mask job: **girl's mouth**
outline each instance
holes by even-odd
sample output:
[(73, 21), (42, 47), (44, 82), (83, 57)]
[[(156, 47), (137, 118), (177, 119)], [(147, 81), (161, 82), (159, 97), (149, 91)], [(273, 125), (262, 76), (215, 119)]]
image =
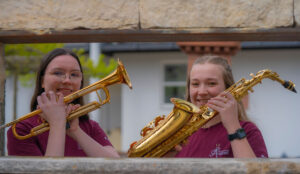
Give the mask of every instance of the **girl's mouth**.
[(65, 88), (60, 88), (56, 90), (58, 91), (56, 92), (62, 92), (60, 93), (64, 94), (64, 96), (71, 94), (73, 91), (71, 89)]

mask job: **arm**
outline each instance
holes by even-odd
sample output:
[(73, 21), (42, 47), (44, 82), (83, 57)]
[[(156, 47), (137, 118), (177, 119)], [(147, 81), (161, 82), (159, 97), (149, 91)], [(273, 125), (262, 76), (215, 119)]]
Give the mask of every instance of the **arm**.
[[(91, 137), (86, 133), (78, 126), (78, 129), (70, 131), (69, 129), (68, 131), (68, 135), (78, 142), (78, 143), (83, 149), (87, 156), (96, 157), (119, 157), (119, 156), (116, 150), (111, 146), (107, 145), (108, 146), (103, 146)], [(71, 127), (72, 129), (72, 124)]]
[[(84, 128), (87, 131), (85, 132), (79, 125), (79, 120), (78, 118), (70, 121), (70, 127), (67, 131), (67, 135), (69, 136), (77, 142), (86, 154), (87, 156), (98, 157), (119, 157), (119, 155), (116, 150), (112, 147), (105, 133), (96, 122), (90, 120), (82, 123)], [(76, 110), (79, 106), (80, 105), (75, 105), (72, 110)]]
[(48, 122), (50, 126), (50, 128), (47, 146), (45, 154), (45, 156), (64, 156), (65, 143), (66, 125), (66, 108), (65, 104), (63, 100), (63, 96), (62, 94), (58, 94), (58, 101), (56, 98), (56, 94), (55, 96), (54, 92), (50, 91), (47, 95), (44, 91), (41, 96), (38, 96), (37, 101), (38, 101), (38, 105), (41, 109), (44, 112), (40, 115)]
[[(247, 137), (246, 137), (242, 139), (237, 139), (230, 141), (233, 153), (233, 156), (236, 158), (256, 158), (256, 156), (253, 150), (248, 141)], [(229, 129), (232, 131), (228, 131), (226, 132), (229, 134), (233, 134), (238, 129), (242, 127), (240, 125), (239, 128), (235, 129)]]
[[(239, 122), (238, 115), (237, 103), (236, 101), (230, 93), (222, 92), (221, 94), (216, 97), (213, 98), (208, 101), (207, 106), (219, 112), (221, 119), (223, 125), (227, 131), (227, 134), (231, 134), (236, 132), (237, 129), (241, 128), (241, 126)], [(232, 141), (231, 140), (231, 145), (233, 153), (234, 158), (255, 158), (256, 156), (247, 139), (248, 138), (244, 138), (240, 140), (237, 139)]]

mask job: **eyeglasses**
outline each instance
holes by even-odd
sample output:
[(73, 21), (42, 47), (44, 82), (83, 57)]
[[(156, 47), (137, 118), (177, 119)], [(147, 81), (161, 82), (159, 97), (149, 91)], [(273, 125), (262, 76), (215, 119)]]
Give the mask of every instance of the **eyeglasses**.
[[(72, 81), (81, 81), (82, 79), (82, 73), (78, 71), (79, 72), (75, 71), (77, 72), (70, 72), (72, 73), (68, 74), (68, 78)], [(61, 80), (65, 80), (67, 76), (67, 73), (66, 73), (62, 71), (57, 71), (59, 70), (51, 72), (49, 74), (56, 77), (57, 78)]]

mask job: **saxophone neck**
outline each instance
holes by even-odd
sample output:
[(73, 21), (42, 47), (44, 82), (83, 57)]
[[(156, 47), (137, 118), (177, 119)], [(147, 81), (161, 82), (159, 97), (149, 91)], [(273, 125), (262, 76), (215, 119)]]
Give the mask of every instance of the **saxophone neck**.
[(287, 89), (296, 93), (295, 86), (295, 84), (291, 81), (286, 81), (280, 78), (278, 74), (277, 73), (267, 69), (257, 72), (256, 75), (255, 75), (251, 73), (250, 76), (253, 77), (249, 80), (246, 80), (243, 78), (233, 85), (226, 90), (227, 91), (231, 93), (235, 98), (238, 101), (248, 94), (248, 91), (254, 92), (252, 88), (259, 83), (265, 78), (268, 78), (272, 80), (276, 81), (280, 83)]
[(293, 92), (297, 93), (297, 91), (295, 89), (295, 84), (291, 81), (290, 80), (288, 81), (281, 79), (277, 73), (275, 72), (270, 71), (272, 70), (265, 69), (267, 70), (262, 70), (257, 73), (257, 75), (262, 75), (262, 78), (268, 78), (272, 80), (276, 81), (282, 84), (284, 88), (285, 88)]

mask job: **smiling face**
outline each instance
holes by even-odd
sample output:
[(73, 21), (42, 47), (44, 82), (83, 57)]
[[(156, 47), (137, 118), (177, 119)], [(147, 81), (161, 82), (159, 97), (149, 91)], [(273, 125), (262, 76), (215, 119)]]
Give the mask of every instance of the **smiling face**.
[(56, 93), (60, 92), (65, 96), (66, 96), (80, 89), (82, 79), (82, 75), (79, 64), (78, 63), (75, 58), (70, 55), (62, 55), (55, 57), (48, 65), (45, 71), (45, 74), (42, 80), (42, 88), (44, 88), (45, 92), (49, 92), (51, 90)]
[(204, 63), (206, 64), (197, 64), (193, 65), (193, 66), (190, 73), (190, 81), (189, 86), (190, 90), (189, 92), (190, 98), (192, 103), (199, 107), (207, 103), (207, 101), (211, 98), (216, 96), (220, 93), (225, 90), (225, 85), (223, 77), (223, 70), (222, 66), (214, 64), (208, 63)]

